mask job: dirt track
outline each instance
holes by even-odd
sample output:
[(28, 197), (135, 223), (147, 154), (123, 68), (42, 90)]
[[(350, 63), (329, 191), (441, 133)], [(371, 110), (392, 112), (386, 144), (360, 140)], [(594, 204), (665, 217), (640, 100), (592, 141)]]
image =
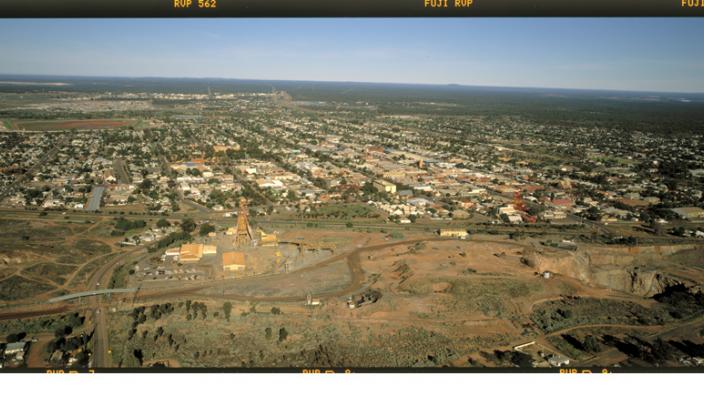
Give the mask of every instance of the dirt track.
[(18, 311), (8, 312), (0, 312), (0, 320), (21, 319), (30, 317), (48, 315), (62, 313), (68, 311), (70, 307), (67, 305), (62, 305), (49, 308), (39, 308), (31, 310)]

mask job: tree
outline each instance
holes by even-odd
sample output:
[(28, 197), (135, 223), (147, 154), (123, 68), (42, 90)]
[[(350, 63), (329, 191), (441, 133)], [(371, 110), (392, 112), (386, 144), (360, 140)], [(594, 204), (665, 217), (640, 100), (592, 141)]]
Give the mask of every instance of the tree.
[(231, 312), (232, 308), (232, 304), (228, 301), (223, 304), (223, 310), (225, 318), (229, 321), (230, 319)]
[(195, 230), (196, 226), (195, 222), (191, 219), (189, 218), (185, 218), (180, 225), (182, 231), (189, 234)]
[(210, 233), (215, 231), (215, 227), (211, 224), (209, 223), (205, 223), (200, 226), (199, 234), (202, 236), (204, 236)]
[(279, 342), (285, 341), (288, 335), (288, 333), (286, 329), (284, 328), (280, 328), (279, 333), (279, 339), (278, 337)]
[(143, 191), (147, 191), (151, 189), (153, 186), (152, 180), (146, 179), (141, 183), (140, 187)]
[(269, 340), (272, 338), (272, 329), (269, 327), (268, 326), (265, 330), (265, 337), (268, 341)]
[(584, 350), (590, 352), (594, 353), (595, 352), (599, 352), (601, 348), (595, 337), (592, 335), (587, 335), (584, 340), (583, 344), (584, 346)]
[(276, 315), (281, 314), (281, 310), (277, 307), (272, 307), (271, 309), (271, 313)]
[(165, 228), (170, 226), (170, 225), (169, 221), (163, 218), (162, 218), (158, 220), (156, 224), (158, 228)]

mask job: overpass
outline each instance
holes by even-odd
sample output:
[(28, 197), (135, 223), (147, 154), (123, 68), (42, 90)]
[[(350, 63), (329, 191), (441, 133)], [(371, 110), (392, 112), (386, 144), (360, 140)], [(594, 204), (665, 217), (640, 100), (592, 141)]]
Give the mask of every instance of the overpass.
[(50, 303), (52, 303), (70, 300), (85, 297), (100, 295), (106, 295), (121, 293), (130, 293), (137, 292), (138, 288), (117, 288), (113, 289), (104, 289), (88, 291), (74, 293), (52, 298), (47, 301)]

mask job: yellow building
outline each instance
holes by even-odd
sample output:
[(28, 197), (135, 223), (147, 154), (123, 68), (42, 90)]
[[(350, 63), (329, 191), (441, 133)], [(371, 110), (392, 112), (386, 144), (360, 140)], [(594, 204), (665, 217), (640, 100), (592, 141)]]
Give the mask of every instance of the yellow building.
[(189, 262), (195, 262), (199, 261), (202, 257), (203, 253), (203, 244), (183, 244), (180, 248), (179, 256), (180, 261), (188, 263)]
[(260, 242), (260, 246), (278, 246), (278, 238), (276, 234), (272, 233), (273, 234), (268, 234), (261, 230), (259, 230)]
[(373, 185), (380, 191), (382, 191), (391, 194), (395, 194), (396, 192), (396, 186), (395, 184), (382, 179), (381, 179), (374, 181)]
[(227, 271), (243, 271), (245, 268), (245, 256), (243, 252), (237, 251), (232, 251), (223, 253), (222, 260), (223, 269)]
[(440, 228), (439, 233), (441, 237), (447, 237), (464, 239), (468, 237), (469, 234), (467, 230), (461, 229), (441, 229)]

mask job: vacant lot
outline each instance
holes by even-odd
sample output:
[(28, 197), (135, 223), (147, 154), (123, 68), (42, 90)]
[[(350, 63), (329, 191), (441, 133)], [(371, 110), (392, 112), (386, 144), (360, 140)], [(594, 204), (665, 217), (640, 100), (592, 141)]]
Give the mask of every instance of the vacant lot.
[(46, 221), (19, 221), (2, 219), (0, 225), (0, 300), (15, 301), (44, 293), (58, 287), (64, 287), (77, 274), (71, 283), (72, 286), (83, 287), (90, 273), (105, 263), (104, 256), (113, 252), (108, 240), (88, 239), (93, 236), (90, 224), (77, 223), (71, 224)]
[(17, 275), (14, 275), (1, 281), (0, 282), (0, 300), (12, 301), (27, 298), (47, 292), (53, 289), (53, 287), (47, 284), (31, 280)]
[(62, 284), (66, 281), (68, 276), (75, 271), (77, 267), (72, 265), (52, 263), (42, 263), (30, 267), (24, 270), (23, 272), (33, 277), (46, 279), (58, 284)]

